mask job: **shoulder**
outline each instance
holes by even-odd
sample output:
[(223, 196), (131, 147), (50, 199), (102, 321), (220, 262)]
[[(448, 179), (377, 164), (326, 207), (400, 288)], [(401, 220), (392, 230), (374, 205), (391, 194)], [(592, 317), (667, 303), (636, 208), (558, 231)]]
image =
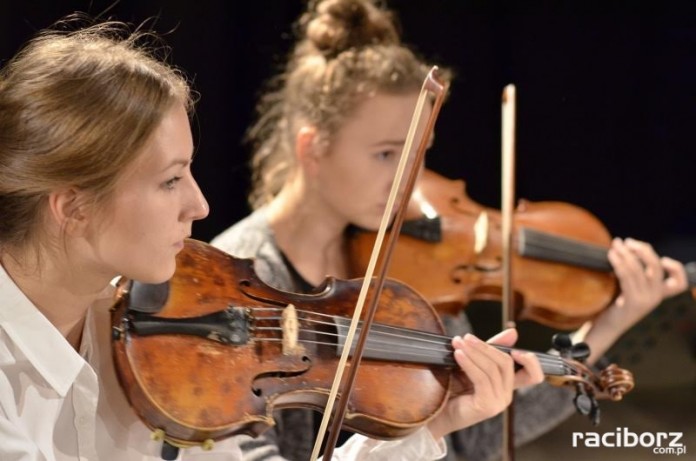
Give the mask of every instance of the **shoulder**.
[(262, 251), (268, 251), (268, 247), (275, 247), (272, 231), (267, 220), (265, 209), (261, 208), (227, 229), (214, 238), (211, 242), (212, 245), (234, 256), (241, 258), (257, 258)]
[(217, 236), (211, 241), (212, 245), (229, 254), (238, 258), (251, 258), (255, 260), (254, 266), (258, 276), (265, 282), (279, 289), (292, 291), (295, 287), (281, 251), (277, 244), (267, 219), (265, 208), (260, 208), (247, 217), (232, 226)]

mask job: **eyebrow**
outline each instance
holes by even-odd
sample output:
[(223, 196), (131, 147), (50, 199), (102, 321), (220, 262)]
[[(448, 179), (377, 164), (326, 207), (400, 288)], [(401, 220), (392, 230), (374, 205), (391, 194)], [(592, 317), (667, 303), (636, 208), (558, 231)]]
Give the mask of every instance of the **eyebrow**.
[(175, 166), (179, 165), (184, 167), (190, 165), (188, 164), (192, 163), (193, 158), (193, 154), (192, 156), (186, 159), (177, 159), (168, 164), (166, 167), (161, 170), (161, 172), (162, 172), (166, 171)]
[(383, 141), (380, 141), (370, 144), (371, 147), (386, 146), (400, 146), (404, 144), (406, 140), (387, 140)]

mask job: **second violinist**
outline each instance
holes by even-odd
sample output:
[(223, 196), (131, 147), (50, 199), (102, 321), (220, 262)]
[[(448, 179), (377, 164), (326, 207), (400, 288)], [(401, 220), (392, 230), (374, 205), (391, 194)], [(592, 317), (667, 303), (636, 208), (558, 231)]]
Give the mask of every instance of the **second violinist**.
[[(284, 73), (278, 76), (279, 85), (266, 94), (259, 105), (259, 120), (249, 133), (255, 149), (252, 165), (255, 184), (250, 200), (255, 212), (214, 239), (213, 244), (235, 256), (256, 258), (256, 272), (268, 285), (295, 292), (309, 291), (330, 275), (341, 278), (349, 277), (346, 230), (352, 225), (374, 230), (379, 224), (421, 84), (429, 67), (401, 43), (389, 11), (378, 8), (371, 0), (328, 0), (310, 3), (308, 10), (300, 19), (300, 34)], [(602, 355), (613, 342), (660, 302), (665, 293), (661, 262), (649, 245), (633, 240), (615, 241), (609, 255), (623, 290), (621, 301), (605, 311), (584, 336), (592, 351), (590, 363)], [(554, 427), (573, 412), (572, 395), (565, 390), (542, 384), (526, 390), (516, 399), (516, 424), (517, 443), (527, 442)], [(487, 460), (500, 453), (501, 418), (492, 418), (450, 435), (447, 459)], [(278, 445), (283, 456), (293, 459), (307, 459), (312, 446), (312, 413), (298, 410), (284, 416)], [(467, 409), (452, 404), (441, 416), (448, 426), (459, 418), (484, 419), (476, 400), (462, 403), (473, 405)], [(464, 314), (445, 319), (452, 334), (462, 334), (471, 330)], [(275, 451), (270, 447), (259, 447), (259, 457)]]

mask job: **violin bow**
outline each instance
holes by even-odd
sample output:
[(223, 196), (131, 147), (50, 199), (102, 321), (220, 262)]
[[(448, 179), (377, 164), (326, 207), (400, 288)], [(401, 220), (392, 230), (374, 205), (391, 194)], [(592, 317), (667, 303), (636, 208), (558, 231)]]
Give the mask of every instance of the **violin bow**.
[[(368, 334), (372, 324), (391, 257), (405, 217), (407, 206), (419, 173), (433, 128), (446, 94), (446, 86), (439, 78), (437, 65), (430, 70), (423, 83), (416, 105), (386, 206), (363, 281), (350, 326), (345, 339), (346, 346), (342, 352), (310, 460), (316, 461), (318, 457), (335, 401), (338, 400), (327, 442), (325, 446), (324, 459), (331, 459), (344, 418), (351, 390), (354, 384)], [(369, 306), (364, 317), (359, 337), (354, 348), (351, 347), (358, 325), (387, 229), (390, 223), (396, 200), (408, 162), (413, 157), (404, 191), (392, 224), (379, 273), (374, 282)], [(429, 94), (435, 95), (432, 110), (420, 138), (416, 152), (411, 156), (412, 147), (426, 107), (426, 103)], [(343, 382), (343, 372), (352, 350), (352, 357), (350, 370), (347, 378)], [(336, 396), (342, 383), (340, 397)]]
[[(503, 276), (502, 283), (502, 329), (510, 328), (515, 326), (514, 315), (514, 307), (512, 301), (512, 220), (514, 209), (514, 199), (515, 177), (514, 173), (515, 155), (515, 132), (516, 90), (512, 83), (504, 87), (502, 95), (501, 146), (502, 164), (501, 187), (501, 215), (502, 221), (501, 225)], [(503, 411), (502, 445), (503, 443), (502, 461), (514, 461), (514, 392), (513, 399), (510, 405)]]

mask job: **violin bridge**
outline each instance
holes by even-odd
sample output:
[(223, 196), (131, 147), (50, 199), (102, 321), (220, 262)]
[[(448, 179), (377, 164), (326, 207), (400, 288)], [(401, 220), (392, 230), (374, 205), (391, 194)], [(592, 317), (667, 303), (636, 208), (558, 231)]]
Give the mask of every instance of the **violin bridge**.
[(304, 349), (302, 345), (299, 344), (299, 325), (296, 308), (293, 304), (288, 304), (284, 310), (283, 310), (281, 323), (283, 355), (299, 355), (304, 353)]
[(488, 215), (486, 211), (482, 211), (476, 221), (473, 227), (474, 233), (474, 250), (475, 254), (480, 254), (484, 249), (487, 245), (489, 226)]

